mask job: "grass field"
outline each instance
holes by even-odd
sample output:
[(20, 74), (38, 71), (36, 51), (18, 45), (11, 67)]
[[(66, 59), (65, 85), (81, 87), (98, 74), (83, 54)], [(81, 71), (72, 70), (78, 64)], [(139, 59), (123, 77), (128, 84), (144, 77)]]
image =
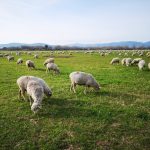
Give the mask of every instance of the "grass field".
[[(125, 149), (148, 150), (150, 147), (150, 71), (146, 68), (140, 72), (136, 66), (127, 67), (120, 65), (110, 65), (109, 63), (112, 58), (118, 56), (115, 52), (114, 53), (104, 57), (100, 56), (97, 52), (92, 55), (81, 53), (74, 53), (69, 58), (57, 57), (55, 58), (55, 62), (59, 67), (61, 71), (61, 75), (53, 75), (50, 73), (46, 74), (43, 63), (46, 58), (40, 55), (40, 59), (34, 59), (32, 55), (23, 54), (19, 56), (14, 55), (16, 61), (10, 62), (5, 58), (0, 58), (0, 150), (8, 150), (6, 149), (14, 150), (61, 150), (66, 149), (71, 150), (75, 150), (79, 149), (83, 150), (106, 149), (116, 149), (120, 150)], [(38, 114), (35, 114), (31, 111), (29, 102), (22, 101), (18, 99), (18, 88), (16, 83), (16, 79), (23, 75), (33, 75), (44, 79), (52, 89), (54, 95), (50, 98), (44, 98), (43, 103), (43, 107)], [(77, 87), (77, 93), (75, 94), (69, 91), (70, 85), (69, 74), (73, 71), (84, 71), (92, 74), (100, 84), (102, 88), (99, 93), (91, 92), (86, 95), (83, 94), (84, 87)], [(30, 59), (34, 61), (37, 69), (29, 71), (24, 64), (22, 65), (17, 65), (16, 60), (21, 57), (24, 60)], [(142, 58), (146, 60), (146, 62), (150, 62), (150, 58), (143, 56)], [(120, 56), (122, 59), (124, 56)]]

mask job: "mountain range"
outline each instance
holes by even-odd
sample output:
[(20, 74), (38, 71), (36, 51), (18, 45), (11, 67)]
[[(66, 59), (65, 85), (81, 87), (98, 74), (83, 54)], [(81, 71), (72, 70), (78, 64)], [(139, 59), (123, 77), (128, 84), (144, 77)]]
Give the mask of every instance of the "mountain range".
[[(78, 43), (65, 45), (59, 45), (61, 46), (76, 47), (81, 48), (96, 47), (127, 47), (131, 48), (138, 47), (143, 47), (147, 48), (150, 47), (150, 41), (146, 42), (129, 41), (128, 41), (123, 41), (119, 42), (115, 42), (107, 43), (103, 43), (87, 44)], [(6, 48), (14, 47), (18, 47), (20, 48), (22, 46), (40, 47), (44, 47), (46, 45), (53, 47), (58, 46), (56, 45), (51, 45), (44, 43), (35, 43), (31, 44), (21, 43), (9, 43), (7, 44), (0, 44), (0, 48), (8, 47)]]

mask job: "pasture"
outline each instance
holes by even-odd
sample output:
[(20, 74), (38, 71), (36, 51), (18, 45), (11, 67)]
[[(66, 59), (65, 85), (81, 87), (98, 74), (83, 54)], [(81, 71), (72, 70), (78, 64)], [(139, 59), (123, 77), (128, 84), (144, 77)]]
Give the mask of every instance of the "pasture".
[[(55, 58), (55, 62), (59, 67), (61, 71), (60, 75), (54, 75), (51, 73), (46, 73), (43, 64), (44, 60), (47, 59), (46, 55), (49, 55), (49, 52), (39, 53), (39, 59), (34, 59), (33, 55), (23, 54), (17, 57), (14, 51), (13, 54), (15, 61), (8, 62), (8, 60), (4, 57), (0, 58), (0, 149), (3, 150), (9, 149), (20, 150), (30, 149), (41, 150), (61, 150), (65, 149), (70, 150), (116, 149), (150, 149), (150, 71), (146, 67), (143, 71), (139, 71), (137, 66), (130, 66), (128, 67), (120, 65), (110, 65), (111, 58), (118, 57), (123, 58), (123, 55), (119, 56), (117, 52), (113, 52), (107, 56), (102, 56), (98, 53), (88, 54), (81, 52), (69, 54), (54, 54)], [(33, 113), (30, 108), (29, 102), (18, 99), (18, 87), (15, 80), (23, 75), (30, 75), (39, 77), (45, 80), (52, 89), (53, 94), (51, 98), (44, 98), (42, 105), (42, 109), (36, 114)], [(80, 86), (77, 87), (77, 93), (70, 92), (70, 83), (69, 74), (74, 71), (84, 71), (92, 74), (101, 85), (101, 90), (97, 93), (93, 91), (86, 94), (83, 93), (84, 87)], [(28, 70), (25, 64), (27, 59), (34, 60), (36, 69)], [(23, 65), (17, 65), (16, 62), (18, 58), (22, 58), (24, 61)], [(144, 52), (144, 56), (141, 56), (147, 63), (150, 62), (150, 58), (146, 57)], [(135, 58), (140, 56), (131, 56), (132, 52), (130, 52), (128, 57)]]

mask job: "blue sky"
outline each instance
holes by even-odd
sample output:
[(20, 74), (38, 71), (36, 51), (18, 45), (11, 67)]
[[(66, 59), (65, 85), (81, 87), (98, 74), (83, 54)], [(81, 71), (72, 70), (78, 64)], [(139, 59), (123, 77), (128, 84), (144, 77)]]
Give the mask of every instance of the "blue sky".
[(41, 42), (51, 44), (60, 44), (83, 43), (98, 43), (103, 42), (126, 41), (134, 40), (137, 41), (150, 41), (150, 0), (0, 0), (0, 43), (20, 42), (25, 43), (34, 43)]

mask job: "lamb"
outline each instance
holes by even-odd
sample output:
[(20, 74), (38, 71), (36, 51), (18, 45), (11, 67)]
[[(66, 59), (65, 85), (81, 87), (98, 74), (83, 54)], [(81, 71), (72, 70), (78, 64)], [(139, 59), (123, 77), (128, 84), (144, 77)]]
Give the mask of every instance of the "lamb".
[(7, 56), (8, 61), (10, 61), (14, 60), (14, 56)]
[(20, 58), (17, 60), (17, 64), (22, 64), (23, 62), (22, 58)]
[(144, 60), (140, 60), (138, 64), (139, 70), (142, 70), (143, 69), (145, 65), (145, 61)]
[[(39, 108), (40, 108), (41, 110), (42, 106), (41, 104), (44, 96), (44, 89), (42, 85), (38, 82), (31, 79), (28, 83), (27, 86), (27, 93), (29, 96), (30, 103), (31, 109), (34, 113), (38, 112)], [(33, 104), (32, 102), (33, 99)]]
[(127, 66), (131, 65), (132, 59), (130, 58), (126, 58), (126, 61), (125, 59), (126, 66)]
[(27, 69), (31, 68), (35, 68), (34, 62), (30, 60), (27, 60), (26, 62), (26, 66), (29, 68)]
[(133, 59), (134, 60), (130, 63), (133, 64), (131, 65), (138, 64), (141, 59), (142, 61), (142, 58), (137, 58)]
[(30, 80), (33, 80), (38, 82), (42, 85), (44, 90), (44, 94), (48, 97), (50, 97), (52, 94), (52, 92), (50, 88), (43, 79), (37, 77), (31, 76), (21, 76), (21, 77), (17, 79), (17, 83), (19, 87), (19, 99), (21, 99), (21, 94), (25, 101), (25, 94), (27, 90), (27, 85)]
[(118, 57), (117, 58), (113, 58), (111, 62), (109, 63), (112, 64), (118, 63), (119, 65), (120, 59)]
[(97, 92), (100, 88), (100, 86), (92, 75), (84, 72), (73, 72), (69, 75), (71, 82), (70, 91), (74, 90), (73, 91), (75, 94), (76, 92), (75, 88), (77, 84), (78, 85), (82, 85), (85, 86), (84, 94), (88, 93), (87, 92), (87, 88), (90, 87), (94, 88)]
[(46, 66), (46, 72), (49, 73), (47, 72), (51, 70), (55, 72), (55, 74), (59, 74), (60, 72), (60, 70), (56, 64), (52, 63), (48, 63)]
[(54, 58), (49, 58), (45, 60), (44, 65), (45, 66), (49, 63), (54, 63)]

